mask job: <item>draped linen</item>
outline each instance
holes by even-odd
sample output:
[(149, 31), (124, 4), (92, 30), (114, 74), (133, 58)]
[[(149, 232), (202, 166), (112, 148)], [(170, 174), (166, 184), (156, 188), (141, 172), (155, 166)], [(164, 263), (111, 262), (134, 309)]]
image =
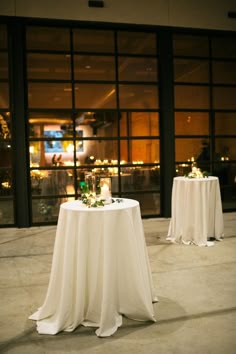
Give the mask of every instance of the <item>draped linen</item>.
[(172, 195), (171, 218), (168, 231), (167, 240), (178, 243), (191, 244), (195, 244), (199, 246), (204, 246), (213, 245), (208, 241), (211, 237), (217, 240), (222, 240), (224, 226), (219, 181), (217, 177), (199, 178), (175, 177), (173, 182)]
[(140, 211), (140, 207), (137, 201), (129, 199), (122, 199), (120, 203), (116, 202), (100, 208), (88, 208), (79, 201), (64, 202), (60, 207), (49, 285), (44, 303), (30, 318), (37, 321), (37, 331), (42, 334), (55, 334), (61, 331), (72, 331), (80, 325), (97, 327), (96, 334), (101, 337), (110, 336), (122, 325), (122, 314), (134, 320), (155, 322), (153, 303), (158, 300), (155, 296)]

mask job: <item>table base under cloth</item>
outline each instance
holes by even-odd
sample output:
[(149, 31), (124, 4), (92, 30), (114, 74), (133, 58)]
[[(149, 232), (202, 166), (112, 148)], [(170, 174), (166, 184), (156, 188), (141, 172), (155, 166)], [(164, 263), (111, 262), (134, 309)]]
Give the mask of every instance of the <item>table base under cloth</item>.
[(153, 304), (157, 299), (154, 294), (150, 268), (144, 236), (139, 204), (135, 201), (124, 199), (123, 203), (116, 203), (100, 208), (86, 208), (77, 201), (65, 203), (61, 205), (58, 222), (49, 284), (47, 294), (43, 306), (29, 318), (37, 321), (37, 331), (42, 334), (56, 334), (61, 331), (72, 331), (80, 325), (98, 327), (96, 331), (97, 336), (103, 337), (112, 335), (122, 324), (122, 315), (135, 320), (144, 321), (155, 321)]
[(194, 244), (201, 246), (210, 246), (214, 244), (209, 239), (222, 240), (223, 236), (223, 218), (221, 198), (218, 178), (215, 177), (192, 179), (181, 177), (175, 177), (174, 180), (172, 190), (172, 205), (171, 220), (169, 226), (167, 240), (171, 241), (175, 243)]

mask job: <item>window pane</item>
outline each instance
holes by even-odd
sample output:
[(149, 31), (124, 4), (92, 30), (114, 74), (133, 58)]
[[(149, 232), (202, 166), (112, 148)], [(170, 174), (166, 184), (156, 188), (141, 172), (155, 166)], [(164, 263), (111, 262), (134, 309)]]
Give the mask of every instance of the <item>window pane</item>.
[(8, 83), (0, 83), (0, 98), (1, 96), (0, 103), (0, 108), (5, 108), (5, 109), (9, 107), (9, 87)]
[(129, 135), (134, 136), (158, 136), (159, 134), (159, 114), (156, 112), (133, 112), (131, 113), (130, 122)]
[(0, 168), (8, 168), (12, 167), (12, 149), (11, 142), (8, 140), (4, 139), (0, 139)]
[[(160, 171), (159, 167), (139, 167), (125, 167), (121, 169), (121, 174), (120, 178), (121, 184), (121, 192), (129, 192), (137, 190), (147, 190), (145, 191), (158, 190), (160, 187)], [(112, 176), (112, 188), (114, 192), (118, 192), (118, 182), (119, 176)]]
[(7, 41), (7, 28), (6, 26), (1, 24), (0, 27), (0, 49), (7, 49), (8, 46)]
[(198, 86), (175, 86), (175, 108), (192, 108), (205, 109), (209, 108), (209, 89), (208, 87)]
[(235, 101), (236, 93), (236, 88), (234, 87), (213, 87), (213, 105), (215, 109), (236, 109), (236, 99)]
[(73, 182), (73, 176), (71, 170), (36, 170), (30, 170), (31, 186), (31, 191), (33, 195), (40, 195), (44, 196), (51, 195), (59, 195), (72, 194), (74, 193)]
[(232, 134), (236, 135), (236, 117), (235, 113), (215, 113), (215, 134), (218, 135), (232, 135)]
[(207, 139), (195, 138), (176, 138), (175, 141), (175, 160), (178, 161), (182, 161), (189, 162), (198, 161), (209, 160), (209, 143)]
[(27, 71), (28, 79), (48, 79), (67, 80), (71, 79), (70, 62), (70, 55), (48, 54), (28, 54), (27, 59)]
[(120, 162), (121, 164), (125, 164), (129, 162), (131, 162), (131, 157), (129, 153), (129, 146), (130, 144), (128, 140), (121, 140), (120, 143)]
[(47, 112), (41, 113), (43, 112), (31, 112), (29, 116), (29, 124), (30, 122), (29, 131), (29, 138), (36, 138), (45, 137), (45, 132), (48, 131), (55, 132), (53, 137), (73, 137), (73, 120), (70, 112), (65, 112), (59, 111), (54, 113)]
[(159, 105), (158, 98), (158, 89), (156, 85), (120, 85), (119, 88), (120, 104), (120, 108), (126, 109), (157, 109)]
[(3, 139), (10, 139), (11, 137), (11, 126), (10, 113), (8, 112), (3, 112), (1, 113), (0, 114), (0, 143), (1, 148), (6, 147), (8, 144), (9, 143), (5, 140), (2, 141), (2, 144), (1, 141)]
[(117, 159), (118, 153), (118, 145), (117, 140), (85, 140), (84, 143), (84, 152), (79, 159), (80, 164), (86, 164), (90, 165), (94, 164), (94, 166), (111, 164), (111, 161)]
[(71, 108), (72, 103), (71, 94), (71, 84), (47, 83), (28, 83), (28, 103), (30, 108)]
[(233, 138), (216, 138), (215, 141), (216, 159), (219, 160), (223, 161), (232, 160), (236, 160), (236, 150), (235, 139)]
[[(67, 139), (67, 140), (61, 138), (63, 132), (59, 131), (45, 131), (45, 137), (48, 136), (48, 139), (44, 138), (44, 140), (40, 141), (31, 141), (29, 149), (30, 149), (30, 161), (31, 167), (44, 167), (49, 165), (56, 166), (70, 166), (74, 165), (74, 150), (76, 150), (76, 164), (79, 164), (85, 150), (84, 145), (82, 138), (82, 131), (77, 131), (77, 138), (75, 144), (71, 138), (71, 140)], [(81, 136), (79, 139), (79, 133)]]
[(57, 222), (60, 206), (60, 204), (68, 200), (65, 197), (61, 198), (54, 198), (52, 197), (40, 199), (40, 197), (38, 198), (33, 198), (32, 201), (32, 219), (33, 223), (48, 222), (52, 223), (53, 222)]
[[(11, 162), (9, 161), (4, 161), (3, 151), (0, 151), (1, 164), (0, 169), (0, 197), (8, 196), (12, 196), (13, 192), (13, 186), (12, 173), (12, 169), (7, 167), (11, 166)], [(1, 220), (0, 222), (1, 224)]]
[(121, 118), (120, 121), (120, 132), (121, 136), (123, 135), (128, 136), (126, 135), (133, 136), (158, 136), (159, 134), (159, 114), (156, 112), (122, 112)]
[(76, 119), (76, 124), (78, 125), (78, 129), (82, 129), (83, 131), (84, 137), (117, 137), (118, 131), (117, 112), (111, 111), (100, 111), (96, 112), (83, 112), (79, 113)]
[(75, 91), (75, 97), (76, 101), (75, 103), (77, 108), (116, 108), (116, 94), (115, 85), (107, 84), (76, 84)]
[(119, 80), (122, 81), (156, 81), (158, 80), (157, 71), (157, 60), (152, 58), (144, 58), (124, 57), (119, 57), (118, 60)]
[[(218, 161), (214, 163), (214, 173), (219, 179), (221, 186), (227, 186), (227, 189), (221, 189), (222, 200), (224, 204), (224, 208), (229, 202), (228, 209), (230, 206), (235, 208), (236, 206), (236, 187), (235, 189), (236, 164), (234, 163), (230, 163), (227, 161)], [(234, 202), (234, 207), (233, 205)]]
[(119, 191), (119, 184), (120, 182), (120, 187), (122, 192), (128, 192), (132, 190), (133, 188), (133, 184), (132, 171), (129, 171), (128, 168), (126, 169), (122, 169), (122, 171), (120, 175), (116, 174), (111, 175), (112, 189), (112, 193), (118, 193)]
[(3, 194), (2, 198), (0, 193), (0, 225), (13, 225), (14, 223), (14, 202), (12, 198), (11, 197), (7, 197)]
[(187, 162), (189, 163), (179, 163), (179, 164), (177, 163), (175, 167), (176, 176), (185, 176), (191, 171), (192, 167), (192, 162)]
[(140, 207), (142, 216), (148, 215), (147, 216), (160, 214), (160, 193), (144, 193), (136, 191), (135, 194), (128, 194), (128, 193), (124, 195), (125, 198), (129, 198), (137, 200), (140, 204)]
[(154, 33), (134, 32), (125, 32), (119, 31), (118, 34), (118, 52), (121, 53), (143, 54), (147, 55), (150, 54), (156, 54), (156, 37)]
[(0, 79), (8, 79), (8, 55), (5, 53), (0, 53)]
[(236, 84), (236, 62), (223, 62), (213, 61), (212, 65), (213, 77), (213, 83), (219, 83), (232, 84)]
[(70, 49), (70, 34), (69, 29), (64, 28), (60, 28), (42, 27), (36, 26), (34, 27), (28, 27), (26, 35), (27, 47), (28, 50), (49, 50), (54, 51), (52, 50), (64, 51)]
[(103, 80), (101, 81), (110, 80), (115, 80), (115, 58), (111, 56), (104, 56), (78, 55), (74, 55), (74, 71), (76, 80)]
[(204, 83), (208, 82), (209, 80), (209, 65), (208, 61), (198, 60), (176, 59), (174, 61), (174, 80), (176, 81), (183, 82)]
[(113, 53), (114, 51), (114, 32), (110, 31), (101, 30), (97, 30), (91, 29), (92, 30), (84, 29), (74, 29), (73, 32), (73, 43), (74, 49), (75, 51), (92, 52), (109, 52)]
[(177, 35), (174, 35), (174, 45), (173, 52), (174, 50), (174, 55), (183, 56), (194, 56), (199, 57), (208, 56), (209, 54), (209, 50), (208, 39), (207, 37), (190, 35), (179, 34), (175, 34)]
[(141, 165), (144, 163), (158, 163), (160, 159), (159, 144), (159, 140), (149, 139), (143, 140), (145, 139), (139, 139), (135, 140), (121, 140), (120, 144), (121, 158), (122, 162), (127, 163), (131, 163)]
[(208, 135), (209, 133), (209, 115), (208, 113), (200, 112), (176, 112), (175, 115), (175, 134), (178, 135)]
[(218, 38), (214, 38), (212, 41), (212, 51), (213, 57), (221, 57), (236, 58), (236, 38), (234, 37), (230, 38), (224, 37), (220, 37)]
[(12, 162), (12, 155), (11, 146), (9, 142), (4, 141), (0, 140), (0, 225), (7, 224), (14, 224), (14, 205), (12, 195), (13, 197), (13, 185)]

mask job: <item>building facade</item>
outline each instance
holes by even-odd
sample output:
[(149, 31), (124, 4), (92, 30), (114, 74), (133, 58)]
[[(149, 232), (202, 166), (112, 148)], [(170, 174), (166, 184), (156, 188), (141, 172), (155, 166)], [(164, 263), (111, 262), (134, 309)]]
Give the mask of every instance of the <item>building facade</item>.
[[(63, 201), (79, 198), (86, 176), (91, 173), (97, 178), (109, 176), (112, 182), (112, 195), (136, 199), (140, 202), (142, 217), (170, 217), (173, 176), (187, 174), (195, 163), (203, 170), (219, 177), (224, 212), (236, 210), (236, 33), (235, 20), (226, 17), (225, 21), (210, 22), (210, 10), (207, 17), (212, 29), (201, 23), (202, 29), (194, 25), (193, 7), (186, 6), (185, 17), (182, 9), (182, 23), (178, 24), (178, 11), (171, 2), (150, 2), (150, 7), (143, 9), (142, 23), (140, 10), (133, 20), (130, 11), (135, 2), (126, 1), (126, 17), (122, 0), (118, 10), (116, 1), (106, 1), (103, 8), (90, 8), (87, 1), (79, 1), (79, 15), (75, 18), (70, 6), (63, 15), (58, 7), (52, 16), (52, 5), (23, 1), (14, 1), (1, 5), (0, 25), (0, 227), (15, 226), (20, 227), (56, 223), (60, 205)], [(191, 29), (187, 13), (191, 15)], [(156, 13), (155, 21), (152, 13)]]

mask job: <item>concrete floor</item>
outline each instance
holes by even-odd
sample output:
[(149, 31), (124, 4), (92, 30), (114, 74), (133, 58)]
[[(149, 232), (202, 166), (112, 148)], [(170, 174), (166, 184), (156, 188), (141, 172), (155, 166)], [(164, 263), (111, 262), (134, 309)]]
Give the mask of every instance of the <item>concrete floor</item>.
[(225, 225), (225, 239), (221, 242), (216, 242), (213, 247), (201, 247), (170, 244), (165, 240), (168, 228), (169, 220), (165, 219), (155, 219), (143, 220), (146, 240), (155, 287), (159, 302), (154, 305), (157, 322), (151, 323), (137, 322), (124, 318), (123, 325), (112, 337), (104, 338), (98, 338), (94, 333), (95, 329), (79, 327), (72, 333), (60, 333), (56, 336), (40, 335), (36, 332), (36, 323), (27, 319), (42, 303), (45, 296), (49, 278), (55, 234), (55, 226), (24, 229), (0, 229), (0, 353), (32, 354), (53, 353), (60, 353), (113, 354), (117, 353), (156, 354), (236, 354), (236, 213), (225, 213), (224, 217)]

